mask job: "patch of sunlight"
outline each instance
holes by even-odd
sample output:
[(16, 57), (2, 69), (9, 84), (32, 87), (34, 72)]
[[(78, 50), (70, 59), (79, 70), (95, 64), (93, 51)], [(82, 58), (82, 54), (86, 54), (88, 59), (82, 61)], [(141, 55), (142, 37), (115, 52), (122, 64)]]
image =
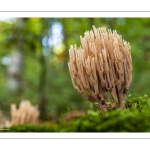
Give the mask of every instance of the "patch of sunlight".
[(57, 55), (58, 55), (62, 54), (65, 50), (65, 45), (61, 43), (57, 45), (56, 45), (54, 49), (53, 48), (53, 52)]

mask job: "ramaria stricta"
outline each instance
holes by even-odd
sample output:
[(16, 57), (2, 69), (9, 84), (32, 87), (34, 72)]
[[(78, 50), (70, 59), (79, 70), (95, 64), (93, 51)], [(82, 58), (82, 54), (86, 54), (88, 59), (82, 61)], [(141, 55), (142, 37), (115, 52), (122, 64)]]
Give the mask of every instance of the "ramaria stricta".
[(84, 37), (80, 36), (82, 46), (78, 48), (75, 46), (71, 46), (69, 50), (70, 61), (68, 64), (71, 77), (74, 88), (80, 93), (87, 99), (93, 103), (97, 103), (101, 110), (106, 111), (109, 109), (116, 108), (124, 109), (125, 107), (126, 94), (132, 82), (132, 60), (130, 50), (131, 48), (129, 42), (124, 41), (121, 35), (118, 35), (116, 31), (111, 31), (111, 29), (106, 30), (106, 28), (95, 28), (93, 25), (93, 30), (84, 32)]

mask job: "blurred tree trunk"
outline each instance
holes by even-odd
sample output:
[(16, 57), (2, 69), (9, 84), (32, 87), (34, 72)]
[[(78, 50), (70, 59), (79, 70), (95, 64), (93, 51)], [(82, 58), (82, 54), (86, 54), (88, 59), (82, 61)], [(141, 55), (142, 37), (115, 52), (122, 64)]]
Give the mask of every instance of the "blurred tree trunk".
[(40, 63), (41, 69), (39, 81), (39, 102), (40, 118), (41, 120), (45, 120), (47, 119), (46, 108), (47, 98), (46, 89), (46, 85), (47, 69), (46, 62), (46, 58), (43, 54), (41, 49)]
[(11, 60), (11, 63), (8, 67), (7, 73), (8, 71), (7, 86), (9, 91), (13, 91), (18, 90), (20, 91), (21, 85), (21, 67), (20, 67), (22, 62), (21, 58), (21, 54), (19, 52), (15, 52), (17, 53), (12, 54), (9, 56)]
[(17, 89), (18, 90), (18, 94), (21, 95), (23, 91), (23, 80), (24, 68), (25, 52), (25, 42), (24, 37), (22, 33), (23, 30), (26, 22), (26, 19), (24, 18), (17, 18), (16, 21), (16, 26), (13, 35), (12, 43), (13, 41), (16, 47), (17, 44), (17, 48), (15, 53), (14, 53), (10, 56), (11, 60), (11, 64), (8, 69), (8, 81), (7, 79), (8, 85), (8, 89), (12, 91)]
[[(39, 92), (38, 90), (39, 94), (39, 107), (40, 115), (40, 119), (44, 121), (45, 119), (46, 121), (48, 117), (47, 112), (47, 103), (48, 105), (47, 100), (48, 97), (47, 92), (47, 56), (44, 56), (43, 51), (42, 47), (43, 48), (45, 47), (41, 46), (41, 50), (40, 59), (39, 64), (40, 62), (40, 68), (39, 83), (39, 90), (38, 88)], [(44, 25), (43, 26), (43, 36), (46, 35), (47, 31), (48, 33), (49, 27), (49, 22), (52, 21), (46, 18), (45, 18), (43, 19), (42, 20)], [(46, 26), (47, 28), (44, 27)], [(42, 41), (42, 36), (41, 39)]]

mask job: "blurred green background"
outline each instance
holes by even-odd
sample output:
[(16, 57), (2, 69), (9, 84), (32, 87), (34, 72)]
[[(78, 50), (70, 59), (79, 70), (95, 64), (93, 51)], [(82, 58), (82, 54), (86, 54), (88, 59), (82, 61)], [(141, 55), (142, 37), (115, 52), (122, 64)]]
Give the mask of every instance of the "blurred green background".
[(30, 100), (34, 105), (38, 105), (43, 119), (56, 118), (62, 114), (73, 110), (86, 111), (94, 108), (94, 106), (74, 89), (71, 80), (68, 68), (68, 63), (69, 59), (68, 55), (68, 51), (71, 45), (77, 44), (77, 46), (80, 46), (80, 35), (84, 35), (85, 30), (91, 30), (93, 24), (97, 27), (106, 27), (117, 31), (118, 34), (122, 35), (123, 39), (131, 43), (131, 51), (133, 62), (133, 82), (129, 90), (128, 94), (139, 95), (147, 94), (149, 97), (150, 85), (150, 18), (0, 18), (0, 109), (6, 115), (10, 115), (10, 104), (13, 103), (19, 104), (21, 100)]

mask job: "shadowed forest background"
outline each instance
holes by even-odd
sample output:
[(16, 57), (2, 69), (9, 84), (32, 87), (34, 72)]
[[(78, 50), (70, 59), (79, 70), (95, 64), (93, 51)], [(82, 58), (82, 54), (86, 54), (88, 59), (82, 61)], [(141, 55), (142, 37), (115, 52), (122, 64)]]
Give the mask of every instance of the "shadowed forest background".
[(64, 113), (75, 110), (82, 111), (86, 111), (95, 109), (94, 106), (74, 89), (71, 80), (68, 68), (68, 64), (69, 58), (68, 53), (70, 46), (75, 44), (80, 47), (80, 35), (84, 35), (85, 30), (92, 30), (92, 24), (96, 27), (104, 27), (116, 30), (119, 35), (122, 35), (122, 38), (130, 43), (131, 47), (131, 52), (133, 63), (133, 82), (129, 90), (128, 95), (143, 95), (145, 94), (149, 96), (150, 90), (149, 86), (150, 84), (150, 18), (7, 18), (0, 20), (0, 109), (6, 116), (10, 116), (10, 104), (14, 103), (18, 105), (21, 100), (30, 100), (32, 104), (40, 106), (39, 107), (42, 119), (47, 119), (54, 118), (56, 119)]

